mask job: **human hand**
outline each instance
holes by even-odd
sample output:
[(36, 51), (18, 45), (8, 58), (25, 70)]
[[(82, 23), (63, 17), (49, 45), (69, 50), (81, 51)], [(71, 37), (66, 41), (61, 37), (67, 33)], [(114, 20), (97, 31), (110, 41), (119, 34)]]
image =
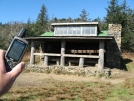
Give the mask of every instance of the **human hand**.
[(4, 50), (0, 50), (0, 96), (1, 96), (7, 92), (12, 86), (15, 80), (22, 71), (24, 69), (25, 65), (25, 63), (23, 62), (20, 63), (13, 68), (10, 72), (6, 72), (5, 62), (4, 61), (5, 51)]

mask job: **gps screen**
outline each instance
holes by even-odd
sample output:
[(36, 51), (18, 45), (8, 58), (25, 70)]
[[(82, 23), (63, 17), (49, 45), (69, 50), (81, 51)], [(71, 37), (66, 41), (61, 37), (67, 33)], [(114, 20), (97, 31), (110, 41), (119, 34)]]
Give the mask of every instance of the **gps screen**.
[(16, 61), (19, 61), (20, 58), (23, 53), (24, 49), (25, 51), (26, 45), (24, 42), (20, 41), (17, 39), (16, 38), (11, 46), (9, 51), (7, 55), (9, 59), (10, 58), (11, 58)]

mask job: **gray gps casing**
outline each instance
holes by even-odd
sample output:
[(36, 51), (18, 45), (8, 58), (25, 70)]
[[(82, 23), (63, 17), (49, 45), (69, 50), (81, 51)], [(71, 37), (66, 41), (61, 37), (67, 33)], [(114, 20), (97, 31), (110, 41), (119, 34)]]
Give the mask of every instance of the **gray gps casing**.
[(19, 36), (15, 36), (8, 48), (5, 55), (5, 61), (6, 71), (8, 72), (12, 70), (12, 68), (16, 66), (22, 59), (26, 50), (28, 43), (29, 42), (25, 39), (23, 38), (22, 37), (25, 31), (25, 29), (23, 28), (18, 35)]

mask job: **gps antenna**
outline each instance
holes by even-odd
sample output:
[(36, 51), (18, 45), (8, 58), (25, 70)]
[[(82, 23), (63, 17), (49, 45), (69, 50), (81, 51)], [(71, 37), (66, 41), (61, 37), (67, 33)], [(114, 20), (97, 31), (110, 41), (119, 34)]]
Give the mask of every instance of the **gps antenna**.
[(22, 28), (18, 34), (17, 36), (22, 38), (25, 37), (25, 30), (26, 32), (25, 28)]

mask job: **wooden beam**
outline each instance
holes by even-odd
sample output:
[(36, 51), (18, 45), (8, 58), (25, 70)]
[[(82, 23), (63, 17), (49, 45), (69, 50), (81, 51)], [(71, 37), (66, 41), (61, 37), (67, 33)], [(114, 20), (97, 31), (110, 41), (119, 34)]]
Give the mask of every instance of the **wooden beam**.
[(66, 43), (67, 42), (63, 41), (61, 43), (61, 56), (60, 65), (63, 66), (65, 65), (65, 56), (64, 58), (65, 51), (65, 47)]
[(76, 57), (89, 58), (99, 58), (99, 56), (97, 55), (78, 55), (68, 54), (64, 54), (65, 57)]
[(48, 56), (61, 56), (61, 54), (57, 54), (49, 53), (34, 53), (34, 55), (36, 55), (43, 56), (41, 55)]
[(101, 70), (105, 69), (104, 68), (104, 40), (100, 40), (99, 45), (99, 57), (100, 57), (98, 61), (98, 68)]
[[(69, 54), (65, 54), (62, 56), (67, 57), (77, 57), (90, 58), (99, 58), (99, 56), (97, 55), (81, 55)], [(61, 54), (57, 54), (49, 53), (34, 53), (34, 55), (38, 55), (43, 56), (41, 55), (48, 56), (61, 56)]]
[(34, 54), (35, 50), (35, 41), (33, 39), (31, 42), (31, 53), (30, 60), (30, 64), (34, 64), (35, 62), (35, 58)]

